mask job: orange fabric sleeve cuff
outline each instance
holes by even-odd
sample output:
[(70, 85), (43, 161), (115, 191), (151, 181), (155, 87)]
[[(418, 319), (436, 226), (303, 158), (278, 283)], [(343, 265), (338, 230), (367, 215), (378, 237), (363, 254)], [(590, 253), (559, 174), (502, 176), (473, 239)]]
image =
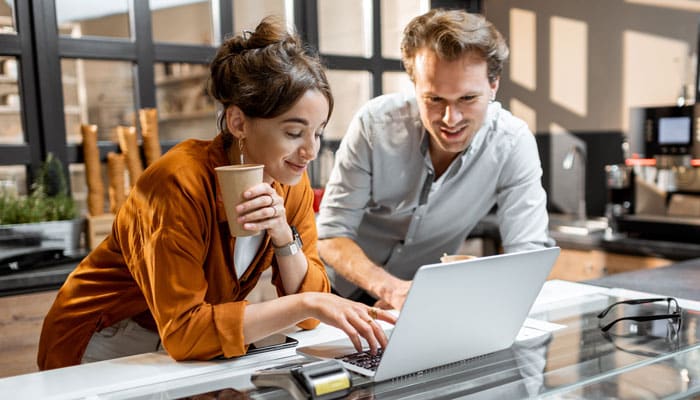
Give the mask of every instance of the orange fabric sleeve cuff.
[(243, 319), (246, 307), (248, 302), (244, 300), (242, 301), (224, 303), (213, 306), (214, 321), (221, 345), (224, 357), (232, 357), (246, 354), (247, 348), (243, 332)]

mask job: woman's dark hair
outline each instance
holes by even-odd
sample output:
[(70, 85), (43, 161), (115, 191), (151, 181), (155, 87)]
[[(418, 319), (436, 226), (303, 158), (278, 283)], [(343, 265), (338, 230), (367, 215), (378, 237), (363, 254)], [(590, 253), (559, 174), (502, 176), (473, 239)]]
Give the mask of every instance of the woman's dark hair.
[(246, 31), (242, 34), (227, 39), (220, 47), (210, 66), (210, 75), (208, 89), (211, 96), (222, 104), (224, 111), (218, 118), (219, 129), (224, 132), (228, 132), (225, 120), (225, 110), (232, 105), (239, 107), (246, 116), (254, 118), (273, 118), (287, 112), (307, 90), (317, 90), (325, 96), (329, 104), (328, 118), (330, 118), (334, 103), (330, 88), (320, 59), (305, 48), (297, 34), (286, 30), (283, 23), (276, 17), (265, 17), (253, 32)]

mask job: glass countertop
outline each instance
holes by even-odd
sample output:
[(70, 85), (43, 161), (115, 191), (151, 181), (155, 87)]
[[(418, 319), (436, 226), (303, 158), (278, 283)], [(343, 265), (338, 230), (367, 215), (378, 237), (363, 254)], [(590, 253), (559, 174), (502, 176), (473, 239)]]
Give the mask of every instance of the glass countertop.
[[(365, 378), (353, 376), (353, 391), (345, 398), (354, 399), (406, 399), (463, 398), (467, 399), (566, 398), (618, 399), (663, 398), (674, 399), (700, 397), (700, 311), (683, 310), (680, 325), (668, 319), (643, 322), (623, 321), (612, 328), (609, 335), (603, 334), (598, 325), (597, 314), (610, 304), (623, 299), (597, 294), (584, 297), (576, 304), (530, 315), (531, 318), (563, 325), (560, 329), (516, 343), (506, 350), (380, 383), (373, 384)], [(249, 381), (251, 375), (232, 370), (210, 375), (190, 377), (156, 385), (100, 395), (96, 399), (172, 399), (181, 398), (204, 399), (226, 398), (235, 399), (280, 399), (291, 398), (286, 391), (278, 389), (255, 389)], [(655, 315), (666, 311), (666, 303), (640, 306), (636, 309), (616, 309), (610, 317), (626, 316), (633, 311), (639, 315)], [(274, 362), (277, 366), (312, 360), (299, 356), (292, 356)], [(486, 321), (482, 329), (489, 329)]]

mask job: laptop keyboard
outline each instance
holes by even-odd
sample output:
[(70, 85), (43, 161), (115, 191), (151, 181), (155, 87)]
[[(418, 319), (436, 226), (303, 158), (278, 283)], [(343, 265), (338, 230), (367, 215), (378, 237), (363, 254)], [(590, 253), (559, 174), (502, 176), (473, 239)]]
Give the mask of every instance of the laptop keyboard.
[(336, 357), (336, 359), (352, 364), (371, 371), (376, 371), (382, 356), (383, 352), (383, 348), (379, 348), (376, 355), (372, 355), (369, 350), (354, 353), (342, 356)]

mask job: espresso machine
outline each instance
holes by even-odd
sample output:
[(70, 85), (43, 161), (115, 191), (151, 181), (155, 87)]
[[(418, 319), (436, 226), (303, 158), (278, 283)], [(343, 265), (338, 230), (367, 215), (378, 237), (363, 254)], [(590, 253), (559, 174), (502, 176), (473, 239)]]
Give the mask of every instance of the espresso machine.
[(606, 167), (608, 189), (608, 205), (611, 223), (617, 230), (631, 236), (664, 240), (683, 241), (697, 243), (700, 232), (700, 104), (662, 107), (645, 107), (632, 110), (629, 137), (636, 138), (642, 154), (626, 159), (625, 165)]

